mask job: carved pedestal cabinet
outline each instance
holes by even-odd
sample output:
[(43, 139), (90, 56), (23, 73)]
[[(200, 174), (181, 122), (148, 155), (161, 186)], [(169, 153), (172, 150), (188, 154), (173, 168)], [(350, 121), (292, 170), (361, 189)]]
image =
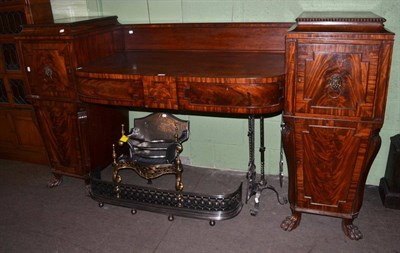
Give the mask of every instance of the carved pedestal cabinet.
[[(88, 178), (88, 173), (98, 167), (106, 167), (112, 160), (112, 143), (119, 138), (119, 133), (114, 130), (120, 128), (120, 124), (127, 124), (128, 112), (117, 107), (109, 107), (91, 104), (84, 104), (79, 101), (74, 73), (76, 68), (81, 64), (91, 60), (95, 57), (106, 56), (114, 52), (114, 44), (110, 42), (114, 29), (108, 29), (116, 24), (114, 19), (105, 19), (101, 22), (94, 23), (87, 20), (61, 20), (62, 24), (56, 23), (39, 26), (26, 26), (18, 38), (20, 42), (29, 83), (29, 97), (34, 107), (49, 156), (51, 166), (55, 177), (49, 183), (49, 188), (58, 185), (61, 181), (62, 175), (84, 178)], [(89, 41), (95, 37), (97, 44), (91, 44), (91, 51), (86, 48)]]
[(362, 205), (365, 182), (372, 163), (380, 147), (381, 141), (379, 132), (383, 124), (394, 35), (384, 29), (384, 19), (371, 13), (303, 13), (297, 20), (296, 26), (286, 36), (286, 80), (283, 141), (289, 168), (289, 200), (293, 215), (283, 220), (282, 228), (290, 231), (299, 225), (302, 212), (338, 217), (343, 219), (342, 226), (346, 235), (355, 240), (362, 238), (362, 234), (353, 223)]

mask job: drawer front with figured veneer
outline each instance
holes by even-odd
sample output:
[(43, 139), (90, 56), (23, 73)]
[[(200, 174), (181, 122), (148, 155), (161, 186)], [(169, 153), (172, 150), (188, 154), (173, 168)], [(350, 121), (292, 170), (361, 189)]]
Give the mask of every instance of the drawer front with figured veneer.
[(180, 78), (178, 84), (180, 108), (186, 110), (225, 113), (252, 114), (274, 113), (282, 110), (283, 94), (283, 79), (279, 77), (274, 78)]
[(79, 88), (78, 92), (81, 100), (86, 102), (93, 103), (139, 107), (143, 107), (144, 103), (143, 94), (143, 89), (142, 82), (140, 78), (111, 79), (78, 77)]

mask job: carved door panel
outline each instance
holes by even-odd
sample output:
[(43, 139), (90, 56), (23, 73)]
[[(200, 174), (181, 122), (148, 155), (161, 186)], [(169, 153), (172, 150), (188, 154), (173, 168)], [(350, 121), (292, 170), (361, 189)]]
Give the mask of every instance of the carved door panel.
[(80, 143), (78, 133), (78, 128), (77, 105), (74, 103), (34, 100), (33, 103), (35, 110), (42, 132), (43, 138), (49, 154), (50, 163), (53, 168), (54, 172), (66, 175), (83, 175), (81, 167), (81, 160)]
[(70, 50), (68, 43), (32, 43), (30, 44), (22, 44), (22, 50), (24, 55), (25, 63), (29, 81), (30, 92), (33, 97), (64, 98), (76, 98), (76, 89), (73, 83), (69, 50)]
[(367, 165), (371, 158), (379, 148), (380, 140), (379, 135), (376, 140), (370, 137), (373, 132), (371, 129), (374, 125), (363, 123), (359, 123), (329, 120), (305, 119), (295, 119), (295, 127), (297, 175), (296, 179), (297, 191), (297, 206), (301, 209), (318, 210), (322, 213), (327, 214), (339, 213), (346, 214), (352, 214), (357, 208), (353, 205), (358, 205), (360, 201), (354, 201), (358, 195), (360, 182), (365, 182), (368, 172)]
[(297, 79), (295, 105), (295, 111), (299, 113), (331, 115), (356, 117), (360, 117), (364, 119), (370, 119), (374, 118), (374, 113), (373, 109), (377, 82), (376, 78), (378, 71), (378, 60), (380, 49), (380, 44), (357, 44), (356, 40), (353, 44), (298, 44)]

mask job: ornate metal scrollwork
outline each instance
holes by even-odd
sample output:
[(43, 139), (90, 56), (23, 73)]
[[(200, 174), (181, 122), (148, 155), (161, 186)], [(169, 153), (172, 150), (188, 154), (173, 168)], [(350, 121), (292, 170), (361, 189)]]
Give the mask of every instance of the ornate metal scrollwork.
[(333, 75), (329, 80), (329, 85), (327, 93), (330, 98), (335, 99), (341, 96), (343, 91), (343, 84), (342, 77), (339, 75)]

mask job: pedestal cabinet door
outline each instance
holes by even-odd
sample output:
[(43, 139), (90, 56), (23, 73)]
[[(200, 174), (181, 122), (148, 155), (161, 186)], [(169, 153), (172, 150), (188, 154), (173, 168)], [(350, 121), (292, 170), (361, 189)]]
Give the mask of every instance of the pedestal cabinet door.
[(47, 97), (53, 99), (54, 97), (61, 98), (76, 98), (76, 89), (73, 83), (70, 58), (69, 50), (69, 44), (65, 43), (31, 43), (29, 44), (23, 44), (22, 47), (25, 63), (28, 75), (30, 92), (32, 96), (38, 96), (41, 98)]
[[(381, 47), (381, 43), (373, 44), (361, 44), (355, 41), (354, 44), (298, 44), (297, 79), (295, 105), (295, 112), (300, 113), (360, 117), (364, 119), (370, 119), (374, 118), (374, 104), (376, 99), (377, 79), (379, 67), (378, 64), (378, 59)], [(379, 87), (383, 89), (386, 87)]]
[(372, 124), (329, 120), (305, 119), (295, 119), (296, 163), (297, 168), (296, 170), (297, 208), (301, 211), (305, 211), (350, 218), (359, 211), (362, 200), (365, 182), (371, 164), (380, 146), (380, 137)]
[(47, 147), (51, 165), (55, 173), (78, 176), (84, 174), (81, 170), (81, 158), (78, 131), (77, 107), (75, 103), (71, 103), (51, 101), (34, 100), (32, 104), (33, 104), (42, 132), (45, 144)]

